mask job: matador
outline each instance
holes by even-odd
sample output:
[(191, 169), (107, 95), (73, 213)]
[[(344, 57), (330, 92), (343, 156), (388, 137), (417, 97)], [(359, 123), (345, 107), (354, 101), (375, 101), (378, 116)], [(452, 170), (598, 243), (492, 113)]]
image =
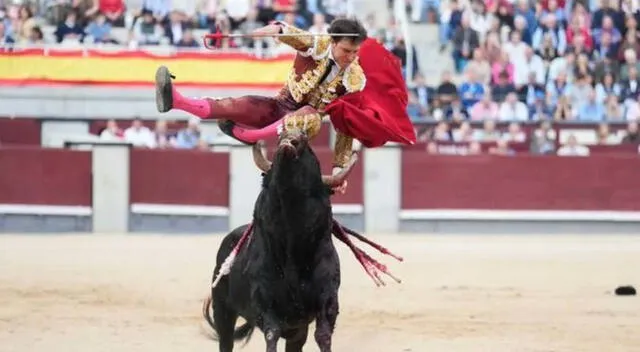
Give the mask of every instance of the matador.
[[(281, 131), (293, 128), (302, 129), (311, 140), (320, 130), (323, 116), (328, 115), (336, 131), (333, 162), (334, 174), (347, 164), (352, 152), (354, 137), (366, 147), (378, 147), (390, 141), (411, 144), (415, 143), (415, 132), (406, 112), (407, 92), (398, 59), (375, 40), (367, 38), (366, 31), (359, 21), (352, 19), (335, 19), (330, 25), (327, 35), (313, 36), (302, 30), (278, 21), (256, 30), (252, 34), (263, 36), (282, 34), (278, 39), (296, 50), (293, 66), (284, 85), (274, 97), (250, 96), (219, 98), (191, 98), (183, 96), (173, 85), (172, 76), (167, 67), (161, 65), (156, 72), (156, 104), (159, 112), (167, 112), (173, 109), (181, 110), (204, 119), (217, 119), (220, 129), (226, 134), (246, 144), (254, 144), (259, 140), (278, 136)], [(344, 194), (346, 183), (336, 189)]]

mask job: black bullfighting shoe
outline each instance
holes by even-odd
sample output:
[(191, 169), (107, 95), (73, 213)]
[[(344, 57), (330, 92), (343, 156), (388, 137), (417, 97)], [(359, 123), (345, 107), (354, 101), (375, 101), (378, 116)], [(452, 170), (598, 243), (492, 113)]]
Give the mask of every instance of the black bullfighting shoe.
[(253, 145), (256, 143), (249, 142), (244, 140), (240, 137), (235, 134), (234, 132), (235, 122), (234, 122), (230, 120), (229, 120), (222, 119), (218, 120), (218, 126), (221, 131), (226, 135), (246, 145)]
[(176, 78), (171, 74), (166, 66), (161, 66), (156, 70), (155, 81), (155, 94), (157, 110), (162, 113), (170, 111), (173, 107), (173, 94), (172, 79)]

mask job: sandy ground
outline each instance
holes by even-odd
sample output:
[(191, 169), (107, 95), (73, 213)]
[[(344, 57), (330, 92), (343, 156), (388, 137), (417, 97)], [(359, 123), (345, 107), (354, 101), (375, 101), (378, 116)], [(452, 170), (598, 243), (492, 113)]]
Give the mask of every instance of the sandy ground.
[[(605, 236), (523, 236), (503, 237), (457, 236), (445, 237), (404, 235), (375, 238), (407, 259), (400, 264), (387, 257), (383, 258), (405, 282), (377, 289), (343, 246), (339, 245), (344, 274), (341, 292), (341, 311), (334, 340), (334, 351), (493, 351), (640, 351), (640, 297), (617, 297), (611, 293), (617, 285), (632, 284), (640, 289), (640, 238)], [(145, 235), (113, 236), (22, 236), (0, 235), (0, 351), (112, 352), (117, 351), (217, 351), (217, 344), (202, 334), (200, 308), (207, 289), (220, 236), (157, 236)], [(264, 351), (263, 335), (257, 332), (250, 343), (237, 351)], [(311, 334), (305, 351), (318, 351)]]

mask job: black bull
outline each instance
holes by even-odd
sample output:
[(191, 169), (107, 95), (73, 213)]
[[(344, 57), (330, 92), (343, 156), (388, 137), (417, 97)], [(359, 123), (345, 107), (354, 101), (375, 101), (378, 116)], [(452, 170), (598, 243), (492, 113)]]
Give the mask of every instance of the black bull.
[[(251, 231), (250, 239), (239, 252), (228, 274), (220, 279), (203, 308), (203, 314), (216, 334), (220, 352), (232, 351), (236, 340), (249, 339), (256, 326), (264, 333), (267, 352), (276, 352), (278, 339), (285, 338), (287, 352), (301, 351), (306, 342), (310, 323), (316, 321), (315, 339), (322, 352), (331, 351), (332, 336), (339, 310), (338, 295), (341, 280), (339, 259), (332, 241), (332, 232), (339, 232), (338, 237), (351, 248), (372, 278), (375, 267), (388, 274), (385, 267), (376, 262), (349, 241), (344, 230), (372, 245), (384, 253), (388, 252), (350, 230), (344, 228), (333, 220), (330, 198), (332, 186), (342, 183), (356, 163), (355, 154), (343, 172), (334, 176), (321, 176), (320, 165), (304, 134), (286, 133), (281, 138), (272, 164), (263, 157), (259, 146), (254, 146), (254, 161), (264, 173), (261, 191), (254, 206), (253, 223), (236, 228), (224, 238), (217, 254), (214, 278), (219, 275), (222, 265), (237, 245), (245, 231)], [(247, 322), (236, 329), (236, 322), (240, 316)], [(213, 310), (213, 318), (209, 312), (209, 304)]]

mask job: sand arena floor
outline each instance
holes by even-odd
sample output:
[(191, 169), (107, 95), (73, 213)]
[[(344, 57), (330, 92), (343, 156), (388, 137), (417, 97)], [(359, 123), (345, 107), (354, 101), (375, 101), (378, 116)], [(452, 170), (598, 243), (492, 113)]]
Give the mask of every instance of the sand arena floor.
[[(571, 351), (640, 351), (640, 297), (615, 297), (611, 291), (619, 284), (632, 284), (640, 289), (640, 237), (518, 236), (508, 237), (452, 236), (404, 236), (374, 237), (407, 259), (403, 264), (384, 259), (405, 282), (377, 289), (340, 242), (339, 248), (344, 269), (341, 293), (341, 312), (334, 341), (334, 351), (385, 351)], [(153, 236), (149, 235), (29, 236), (0, 235), (0, 351), (112, 352), (117, 351), (217, 351), (217, 344), (207, 339), (201, 331), (200, 303), (207, 292), (215, 255), (221, 236)], [(248, 346), (237, 351), (264, 351), (263, 334), (256, 333)], [(318, 351), (311, 334), (305, 351)]]

